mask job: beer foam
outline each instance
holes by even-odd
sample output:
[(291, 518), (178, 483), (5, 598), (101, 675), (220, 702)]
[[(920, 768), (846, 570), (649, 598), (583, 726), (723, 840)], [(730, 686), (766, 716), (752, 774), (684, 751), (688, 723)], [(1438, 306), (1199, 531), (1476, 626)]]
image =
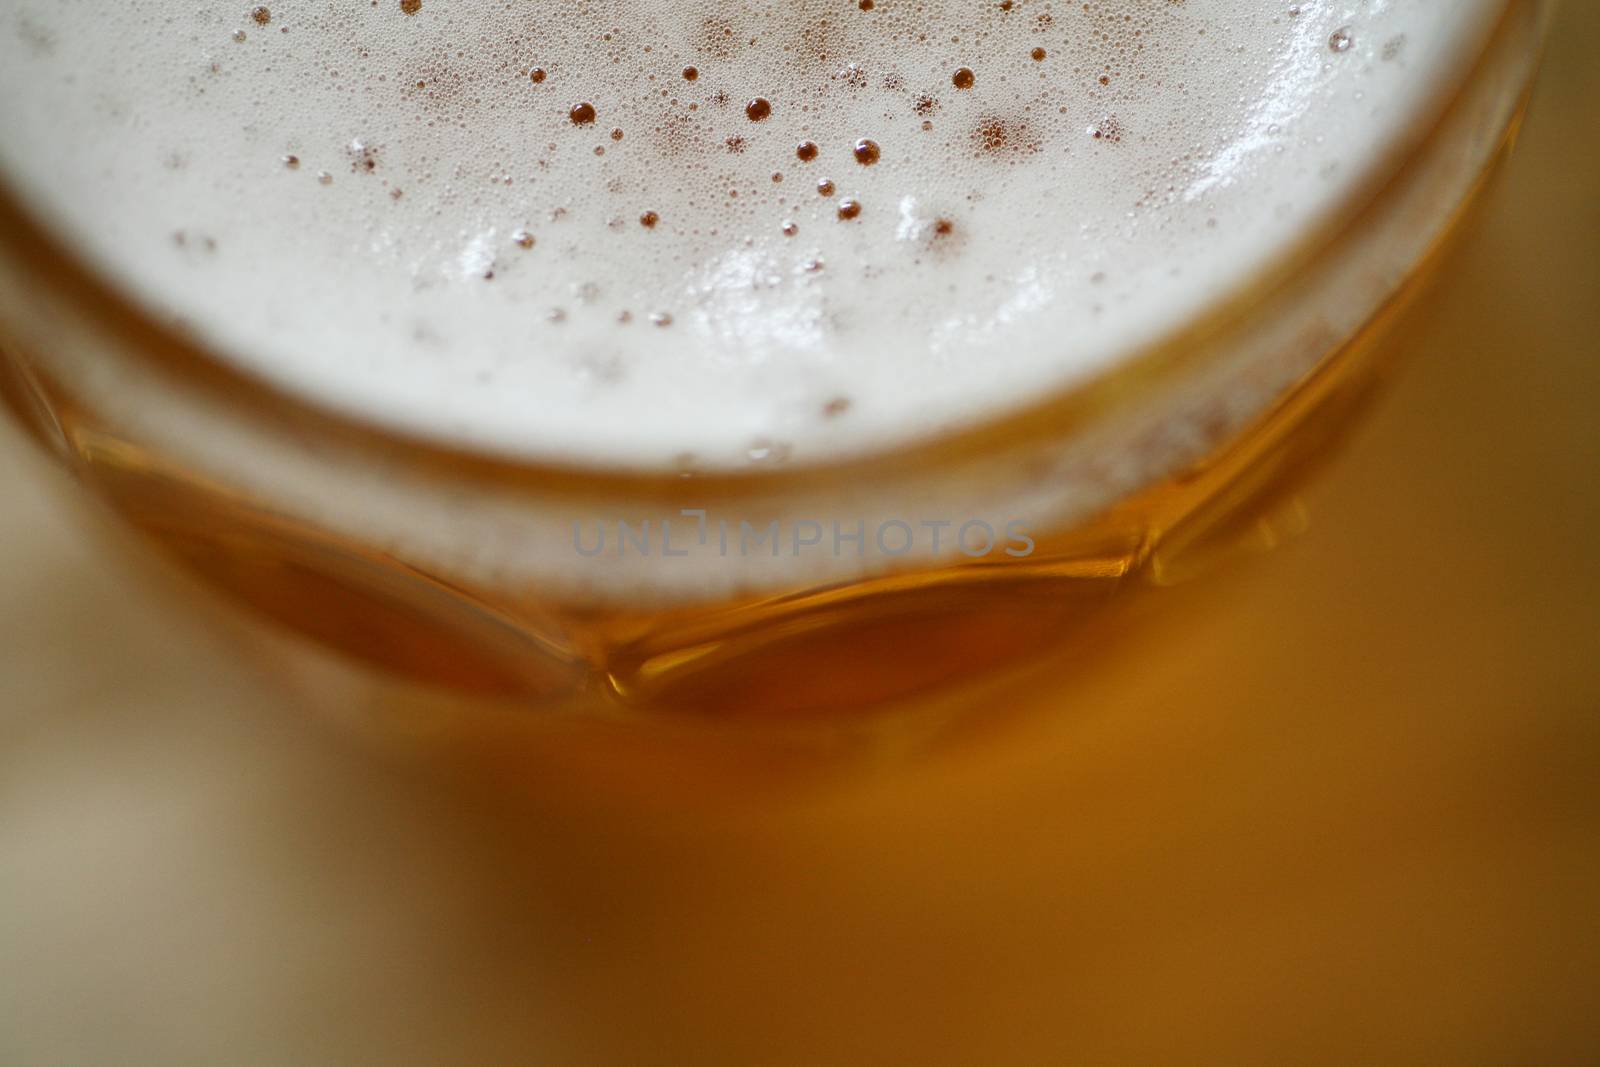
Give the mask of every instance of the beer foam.
[(15, 0), (0, 19), (0, 174), (95, 263), (162, 316), (181, 324), (234, 364), (319, 403), (415, 434), (519, 457), (657, 468), (762, 466), (860, 454), (990, 419), (1107, 369), (1204, 310), (1342, 209), (1426, 117), (1491, 28), (1494, 0), (987, 0), (981, 4), (900, 0), (558, 0), (469, 5), (438, 0), (277, 0), (269, 5)]

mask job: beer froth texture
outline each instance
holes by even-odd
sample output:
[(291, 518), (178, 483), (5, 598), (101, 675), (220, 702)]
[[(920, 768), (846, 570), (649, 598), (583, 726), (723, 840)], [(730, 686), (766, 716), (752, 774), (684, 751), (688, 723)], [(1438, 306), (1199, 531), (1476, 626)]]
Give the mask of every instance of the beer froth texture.
[(16, 0), (0, 16), (0, 173), (104, 270), (240, 366), (321, 403), (413, 432), (499, 452), (567, 461), (686, 468), (794, 463), (872, 450), (983, 421), (1103, 370), (1202, 310), (1338, 210), (1416, 126), (1487, 29), (1490, 0), (988, 0), (970, 3), (879, 0), (458, 2), (454, 0), (280, 0), (270, 5)]

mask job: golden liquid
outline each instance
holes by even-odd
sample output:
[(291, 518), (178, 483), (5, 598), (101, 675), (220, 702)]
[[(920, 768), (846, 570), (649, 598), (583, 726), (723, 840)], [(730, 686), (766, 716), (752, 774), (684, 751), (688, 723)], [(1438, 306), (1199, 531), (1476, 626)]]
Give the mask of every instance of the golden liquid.
[[(62, 399), (49, 400), (55, 430), (68, 438), (80, 475), (133, 526), (214, 586), (274, 619), (357, 658), (407, 677), (470, 692), (537, 700), (591, 691), (637, 706), (726, 715), (759, 707), (763, 717), (847, 711), (917, 696), (1049, 653), (1080, 637), (1102, 612), (1132, 589), (1173, 583), (1238, 550), (1273, 541), (1278, 525), (1295, 523), (1292, 493), (1310, 470), (1330, 456), (1387, 357), (1390, 321), (1404, 302), (1401, 298), (1251, 429), (1209, 459), (1122, 502), (1089, 524), (1038, 538), (1038, 551), (1026, 561), (949, 567), (710, 607), (634, 612), (507, 597), (500, 590), (449, 586), (362, 545), (260, 510), (101, 430)], [(30, 408), (15, 378), (5, 392), (19, 413)]]

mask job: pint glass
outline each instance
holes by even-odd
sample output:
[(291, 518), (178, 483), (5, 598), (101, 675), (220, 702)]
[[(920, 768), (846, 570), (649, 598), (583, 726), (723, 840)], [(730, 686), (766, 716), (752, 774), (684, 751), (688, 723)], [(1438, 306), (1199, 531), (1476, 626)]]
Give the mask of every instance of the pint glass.
[(1103, 602), (1131, 583), (1176, 581), (1254, 528), (1279, 491), (1324, 456), (1383, 361), (1385, 330), (1423, 281), (1514, 132), (1534, 69), (1547, 3), (1507, 0), (1487, 44), (1436, 94), (1364, 182), (1278, 258), (1172, 333), (1094, 377), (1002, 417), (928, 441), (840, 460), (666, 473), (536, 463), (413, 436), (327, 409), (230, 366), (172, 324), (156, 320), (82, 259), (13, 192), (0, 186), (0, 392), (30, 434), (124, 519), (210, 583), (284, 624), (406, 677), (535, 703), (586, 692), (641, 708), (802, 712), (877, 704), (945, 685), (1069, 640)]

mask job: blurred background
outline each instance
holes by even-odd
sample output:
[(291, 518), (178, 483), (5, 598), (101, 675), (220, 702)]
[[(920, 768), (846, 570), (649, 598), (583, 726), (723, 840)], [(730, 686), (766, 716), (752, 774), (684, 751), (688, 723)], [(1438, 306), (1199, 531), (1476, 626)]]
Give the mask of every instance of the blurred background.
[(0, 427), (0, 1060), (10, 1065), (1104, 1063), (1568, 1063), (1600, 1061), (1600, 183), (1600, 4), (1565, 4), (1522, 142), (1434, 293), (1412, 317), (1410, 355), (1338, 461), (1304, 492), (1305, 534), (1206, 579), (1136, 598), (1049, 664), (924, 711), (924, 722), (755, 734), (451, 705), (361, 676), (210, 601), (125, 540), (8, 426)]

